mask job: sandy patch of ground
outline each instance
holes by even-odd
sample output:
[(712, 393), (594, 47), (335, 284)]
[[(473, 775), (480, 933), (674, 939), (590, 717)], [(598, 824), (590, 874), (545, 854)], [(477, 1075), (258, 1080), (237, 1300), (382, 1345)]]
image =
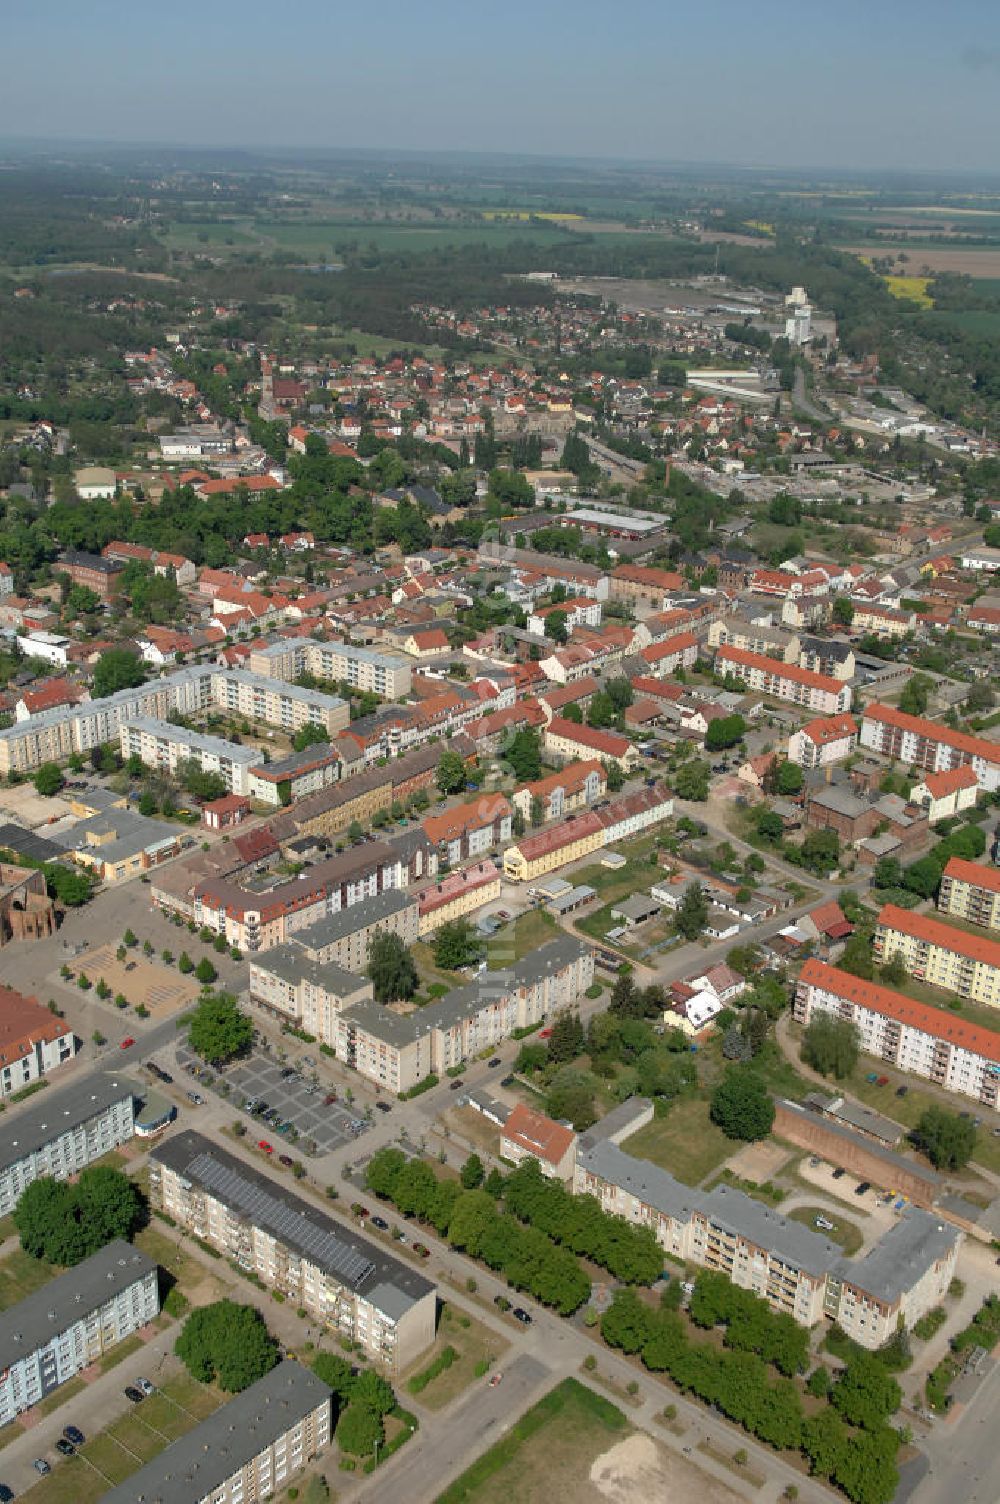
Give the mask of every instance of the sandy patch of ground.
[[(191, 1005), (200, 993), (200, 985), (191, 975), (183, 976), (173, 968), (149, 961), (131, 951), (123, 963), (116, 959), (117, 946), (108, 944), (82, 952), (73, 965), (74, 975), (84, 973), (95, 985), (102, 977), (114, 995), (123, 993), (131, 1007), (144, 1003), (154, 1018), (165, 1018)], [(133, 969), (125, 970), (131, 964)]]
[(0, 788), (0, 819), (6, 820), (11, 819), (16, 823), (45, 835), (44, 826), (63, 820), (70, 812), (65, 801), (59, 797), (48, 798), (39, 796), (29, 784), (21, 784), (14, 787)]
[(743, 1179), (759, 1184), (774, 1178), (793, 1156), (790, 1150), (779, 1144), (772, 1142), (761, 1142), (746, 1145), (729, 1159), (726, 1167), (734, 1174)]
[(608, 1504), (646, 1504), (654, 1499), (659, 1504), (729, 1504), (737, 1504), (738, 1495), (688, 1462), (667, 1451), (645, 1433), (636, 1433), (615, 1445), (594, 1460), (588, 1480)]

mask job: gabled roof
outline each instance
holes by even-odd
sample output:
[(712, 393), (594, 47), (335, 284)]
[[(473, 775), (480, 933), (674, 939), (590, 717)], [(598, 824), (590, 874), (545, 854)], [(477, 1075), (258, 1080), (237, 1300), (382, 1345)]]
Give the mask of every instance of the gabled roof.
[(521, 1102), (511, 1110), (501, 1134), (539, 1160), (557, 1166), (575, 1142), (576, 1136), (573, 1130)]

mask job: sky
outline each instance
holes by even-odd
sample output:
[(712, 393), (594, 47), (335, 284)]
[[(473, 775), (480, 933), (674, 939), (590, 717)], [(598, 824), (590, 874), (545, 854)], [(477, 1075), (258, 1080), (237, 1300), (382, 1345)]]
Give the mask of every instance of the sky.
[(446, 150), (803, 168), (1000, 171), (1000, 4), (989, 0), (848, 0), (823, 4), (810, 0), (501, 0), (299, 0), (287, 6), (261, 0), (176, 0), (155, 6), (147, 0), (40, 0), (4, 6), (0, 137), (214, 146)]

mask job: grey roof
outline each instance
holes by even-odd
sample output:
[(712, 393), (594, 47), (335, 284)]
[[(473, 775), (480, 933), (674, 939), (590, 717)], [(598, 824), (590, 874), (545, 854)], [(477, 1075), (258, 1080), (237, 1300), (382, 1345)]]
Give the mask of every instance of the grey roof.
[(234, 1474), (325, 1401), (329, 1402), (332, 1391), (312, 1371), (293, 1361), (285, 1360), (178, 1440), (125, 1481), (102, 1496), (106, 1504), (141, 1504), (147, 1500), (160, 1504), (187, 1504), (211, 1496)]
[(640, 1097), (631, 1097), (615, 1107), (579, 1137), (578, 1146), (581, 1151), (588, 1150), (595, 1146), (598, 1142), (605, 1141), (624, 1135), (629, 1128), (652, 1111), (653, 1105), (652, 1100)]
[(591, 1144), (587, 1135), (578, 1142), (577, 1165), (627, 1191), (643, 1203), (653, 1206), (657, 1211), (685, 1224), (694, 1212), (701, 1209), (703, 1196), (699, 1191), (685, 1186), (651, 1162), (631, 1156), (605, 1138)]
[(948, 1256), (960, 1237), (958, 1229), (942, 1221), (933, 1213), (910, 1206), (896, 1224), (887, 1231), (862, 1260), (841, 1259), (837, 1272), (848, 1282), (880, 1300), (892, 1303), (914, 1285), (935, 1264)]
[[(0, 849), (5, 849), (41, 862), (59, 859), (65, 855), (63, 848), (51, 840), (29, 831), (18, 825), (9, 822), (0, 824)], [(30, 869), (25, 869), (26, 877)]]
[(122, 1076), (109, 1076), (95, 1072), (54, 1093), (46, 1093), (38, 1105), (8, 1116), (3, 1133), (0, 1137), (0, 1171), (8, 1168), (69, 1131), (104, 1113), (111, 1106), (128, 1098), (136, 1099), (144, 1094), (135, 1083)]
[(637, 894), (620, 901), (611, 908), (611, 918), (620, 916), (638, 923), (661, 912), (663, 905), (657, 900), (647, 895)]
[[(87, 852), (100, 859), (107, 865), (159, 847), (173, 847), (178, 841), (178, 826), (151, 819), (129, 809), (113, 808), (77, 822), (72, 828), (57, 838), (66, 850)], [(87, 838), (111, 836), (96, 845)]]
[(257, 748), (241, 745), (209, 734), (193, 731), (168, 721), (151, 717), (137, 717), (128, 722), (129, 728), (148, 734), (164, 741), (208, 753), (231, 762), (249, 766), (262, 762), (262, 754)]
[[(863, 1148), (867, 1154), (885, 1163), (888, 1171), (905, 1171), (910, 1177), (918, 1177), (936, 1192), (941, 1183), (941, 1178), (932, 1170), (921, 1165), (916, 1161), (905, 1157), (885, 1148), (877, 1141), (841, 1124), (829, 1116), (823, 1116), (823, 1126), (825, 1130), (841, 1138), (853, 1148)], [(797, 1103), (782, 1099), (777, 1099), (782, 1107), (797, 1114), (806, 1115), (809, 1110)], [(896, 1175), (889, 1175), (885, 1183), (889, 1187), (896, 1183)]]
[(811, 795), (811, 802), (823, 808), (848, 818), (855, 819), (868, 811), (871, 806), (844, 788), (828, 787)]
[(386, 1286), (397, 1292), (396, 1301), (406, 1309), (433, 1291), (434, 1286), (414, 1270), (388, 1255), (381, 1246), (371, 1243), (259, 1171), (241, 1161), (199, 1133), (191, 1130), (174, 1136), (152, 1151), (151, 1157), (208, 1192), (241, 1217), (267, 1232), (355, 1293), (372, 1302), (376, 1290)]
[[(287, 777), (293, 777), (305, 770), (309, 770), (341, 760), (340, 753), (337, 747), (331, 744), (318, 744), (314, 743), (281, 759), (273, 760), (257, 771), (259, 775), (278, 781)], [(276, 684), (283, 681), (274, 680)]]
[(273, 974), (281, 980), (295, 987), (304, 980), (336, 997), (352, 996), (361, 989), (370, 989), (371, 984), (363, 977), (350, 972), (333, 961), (322, 962), (313, 959), (301, 946), (288, 943), (270, 949), (252, 963), (257, 970)]
[(0, 1370), (5, 1370), (100, 1308), (116, 1295), (158, 1267), (153, 1259), (127, 1242), (119, 1239), (111, 1242), (98, 1252), (34, 1292), (16, 1305), (0, 1313)]
[(328, 916), (296, 932), (290, 943), (301, 950), (320, 950), (337, 943), (359, 930), (384, 921), (410, 907), (416, 909), (416, 902), (405, 890), (388, 889), (358, 904)]

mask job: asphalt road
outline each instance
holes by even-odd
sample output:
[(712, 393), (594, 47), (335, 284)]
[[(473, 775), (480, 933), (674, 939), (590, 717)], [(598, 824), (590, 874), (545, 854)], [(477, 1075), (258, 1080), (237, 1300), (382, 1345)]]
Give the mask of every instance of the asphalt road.
[(978, 1391), (955, 1418), (937, 1422), (934, 1430), (922, 1446), (929, 1463), (928, 1472), (911, 1496), (913, 1504), (995, 1504), (1000, 1497), (1000, 1450), (997, 1439), (1000, 1434), (1000, 1370), (998, 1366), (983, 1383)]

